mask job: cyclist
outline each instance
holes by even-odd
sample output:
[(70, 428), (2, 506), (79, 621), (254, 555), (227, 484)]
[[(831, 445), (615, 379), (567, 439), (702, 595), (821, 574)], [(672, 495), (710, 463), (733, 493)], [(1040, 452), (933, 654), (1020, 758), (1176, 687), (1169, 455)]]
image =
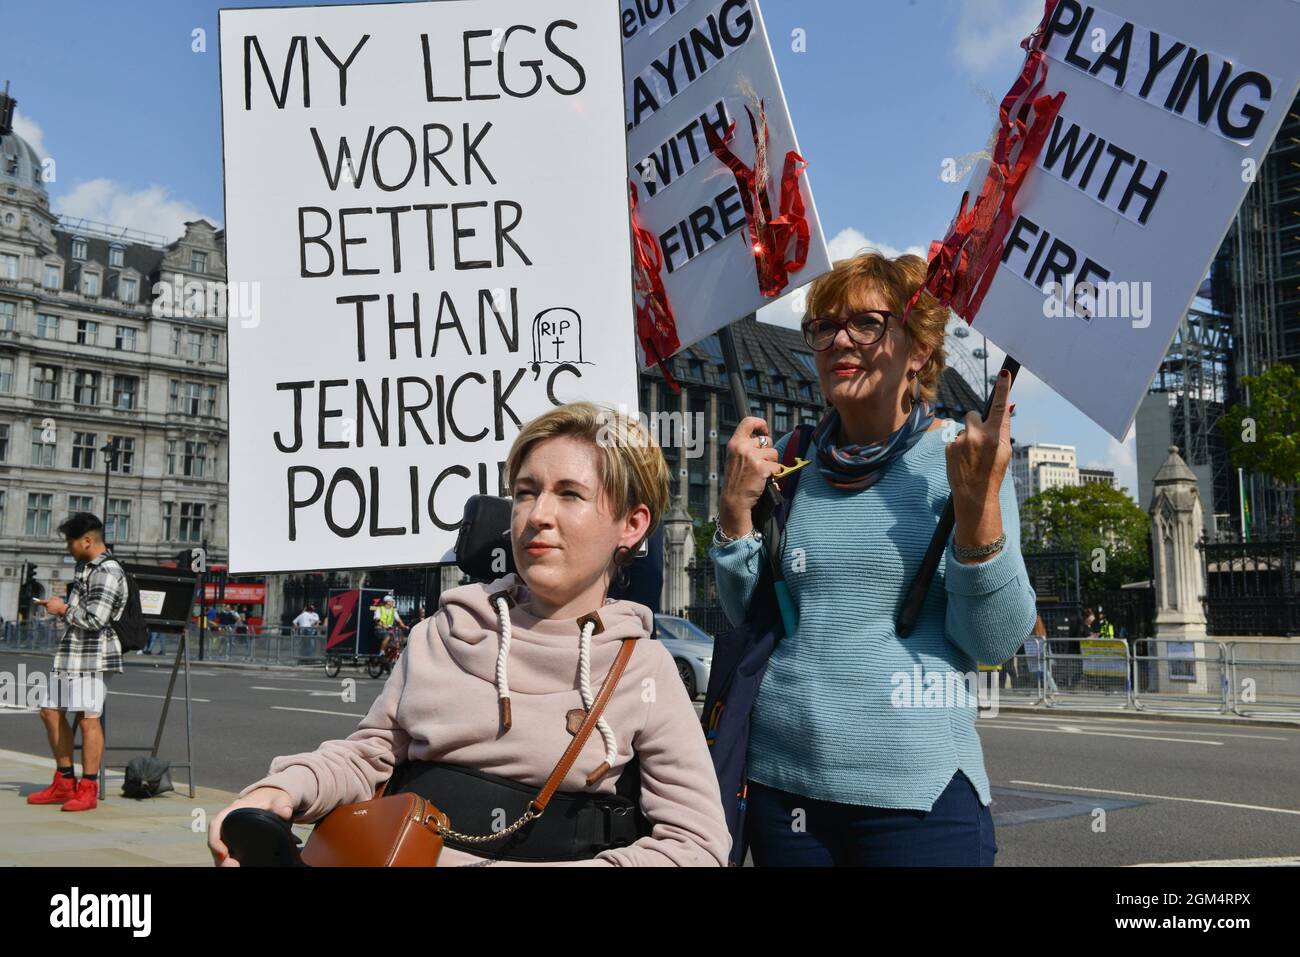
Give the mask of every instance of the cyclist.
[(396, 609), (394, 596), (390, 594), (385, 597), (380, 605), (374, 609), (374, 618), (377, 630), (383, 635), (380, 651), (381, 656), (386, 656), (390, 644), (394, 638), (400, 636), (400, 629), (406, 629), (405, 623)]

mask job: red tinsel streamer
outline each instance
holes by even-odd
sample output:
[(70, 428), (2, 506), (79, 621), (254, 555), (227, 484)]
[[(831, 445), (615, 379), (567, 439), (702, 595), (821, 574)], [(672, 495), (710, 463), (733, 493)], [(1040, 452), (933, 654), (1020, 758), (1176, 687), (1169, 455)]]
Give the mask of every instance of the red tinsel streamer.
[(946, 239), (931, 244), (927, 279), (909, 301), (904, 312), (905, 318), (924, 289), (971, 324), (994, 277), (1004, 249), (1004, 240), (1015, 217), (1014, 200), (1034, 164), (1065, 98), (1064, 91), (1051, 96), (1039, 95), (1047, 79), (1047, 63), (1039, 43), (1057, 0), (1045, 0), (1045, 16), (1037, 29), (1020, 44), (1028, 52), (1022, 71), (1000, 104), (1000, 123), (989, 168), (978, 197), (968, 209), (969, 191), (965, 193)]
[(635, 182), (629, 180), (630, 208), (634, 250), (634, 289), (641, 299), (636, 308), (636, 326), (647, 360), (657, 363), (669, 387), (675, 393), (680, 394), (681, 388), (670, 372), (665, 360), (681, 348), (673, 312), (661, 276), (662, 254), (653, 234), (643, 227), (637, 214), (638, 192)]
[[(710, 149), (733, 173), (737, 181), (750, 232), (751, 244), (756, 265), (760, 290), (765, 297), (773, 298), (781, 294), (789, 282), (789, 273), (801, 271), (807, 260), (810, 243), (810, 228), (806, 218), (805, 207), (797, 180), (808, 164), (795, 150), (786, 153), (780, 188), (780, 215), (773, 219), (768, 191), (768, 172), (761, 162), (767, 151), (760, 148), (760, 125), (763, 147), (768, 143), (769, 136), (764, 107), (760, 100), (761, 123), (756, 122), (751, 110), (746, 107), (756, 151), (755, 169), (747, 166), (727, 147), (735, 135), (735, 120), (731, 123), (724, 138), (719, 138), (711, 126), (705, 124), (706, 139)], [(755, 202), (762, 211), (764, 225), (760, 228), (755, 216)], [(793, 238), (795, 245), (793, 258), (787, 260), (784, 253)]]

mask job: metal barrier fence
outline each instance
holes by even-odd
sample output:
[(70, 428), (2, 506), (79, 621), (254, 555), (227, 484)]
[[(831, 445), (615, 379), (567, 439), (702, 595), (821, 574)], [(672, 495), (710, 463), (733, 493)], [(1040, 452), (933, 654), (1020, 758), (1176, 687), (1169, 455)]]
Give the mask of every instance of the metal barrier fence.
[(1228, 663), (1230, 701), (1233, 712), (1244, 717), (1300, 717), (1300, 643), (1293, 641), (1270, 641), (1261, 639), (1233, 641), (1229, 644)]
[[(321, 629), (263, 628), (260, 634), (237, 634), (231, 631), (208, 629), (203, 637), (201, 659), (199, 629), (192, 624), (187, 630), (192, 662), (205, 661), (292, 665), (309, 665), (323, 663), (326, 636)], [(54, 654), (63, 631), (62, 623), (51, 619), (42, 619), (34, 622), (6, 623), (0, 643), (0, 650), (27, 651)], [(179, 643), (179, 635), (151, 632), (149, 643), (140, 653), (174, 657)]]
[[(1182, 642), (1151, 638), (1131, 640), (1047, 639), (1031, 637), (1017, 654), (1001, 666), (998, 685), (1001, 699), (1045, 706), (1154, 712), (1232, 713), (1245, 717), (1300, 717), (1300, 641), (1253, 639)], [(191, 660), (258, 664), (311, 665), (323, 663), (326, 637), (321, 629), (265, 628), (257, 635), (209, 629), (204, 637), (202, 659), (197, 626), (188, 630)], [(54, 654), (62, 633), (62, 623), (51, 618), (22, 623), (8, 622), (0, 633), (0, 650)], [(152, 632), (147, 652), (169, 659), (175, 655), (180, 636)]]
[(1300, 643), (1284, 640), (1251, 640), (1183, 642), (1156, 638), (1134, 640), (1045, 639), (1030, 638), (1019, 653), (1000, 667), (999, 693), (1003, 700), (1051, 707), (1162, 713), (1232, 713), (1245, 717), (1275, 717), (1300, 718)]

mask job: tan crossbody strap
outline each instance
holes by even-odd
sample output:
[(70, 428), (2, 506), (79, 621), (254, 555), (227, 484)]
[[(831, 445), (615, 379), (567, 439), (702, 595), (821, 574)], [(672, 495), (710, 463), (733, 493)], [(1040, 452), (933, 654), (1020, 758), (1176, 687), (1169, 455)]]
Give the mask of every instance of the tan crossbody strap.
[(635, 639), (622, 639), (619, 652), (596, 698), (581, 727), (559, 761), (532, 804), (538, 817), (542, 813), (571, 768), (588, 739), (617, 685), (634, 649)]
[(449, 823), (438, 823), (438, 832), (444, 837), (467, 844), (486, 844), (508, 837), (533, 820), (539, 818), (576, 760), (611, 697), (632, 654), (636, 639), (630, 638), (621, 640), (621, 647), (611, 668), (583, 723), (538, 794), (529, 804), (522, 816), (504, 829), (489, 835), (470, 835), (452, 829)]

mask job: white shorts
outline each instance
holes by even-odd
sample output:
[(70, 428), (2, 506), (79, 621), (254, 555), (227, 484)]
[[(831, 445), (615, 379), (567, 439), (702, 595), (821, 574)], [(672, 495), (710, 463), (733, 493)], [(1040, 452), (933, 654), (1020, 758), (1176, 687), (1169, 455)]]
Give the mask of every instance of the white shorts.
[(82, 713), (88, 717), (98, 717), (102, 714), (106, 697), (106, 687), (105, 672), (81, 672), (53, 671), (41, 697), (39, 707)]

